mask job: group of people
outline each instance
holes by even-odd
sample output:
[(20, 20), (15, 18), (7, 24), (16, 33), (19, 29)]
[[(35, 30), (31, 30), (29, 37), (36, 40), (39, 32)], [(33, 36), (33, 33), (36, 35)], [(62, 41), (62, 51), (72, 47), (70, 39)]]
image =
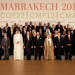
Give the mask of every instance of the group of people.
[(62, 60), (61, 56), (64, 55), (66, 60), (70, 59), (71, 61), (72, 59), (72, 55), (75, 55), (75, 38), (74, 40), (75, 36), (75, 29), (68, 24), (66, 25), (61, 25), (61, 22), (57, 22), (57, 25), (52, 24), (51, 26), (50, 23), (44, 23), (44, 24), (43, 26), (41, 22), (40, 21), (38, 25), (37, 26), (35, 21), (33, 25), (31, 21), (30, 20), (29, 25), (26, 21), (25, 25), (19, 25), (15, 23), (10, 27), (9, 27), (7, 22), (6, 25), (4, 28), (1, 29), (0, 27), (0, 61), (2, 58), (2, 54), (4, 55), (4, 59), (2, 60), (9, 60), (9, 56), (12, 55), (14, 56), (14, 60), (23, 60), (25, 59), (24, 56), (26, 56), (26, 61), (27, 60), (31, 60), (31, 55), (34, 55), (34, 60), (38, 60), (37, 59), (41, 60), (41, 57), (42, 55), (45, 60), (50, 60), (48, 59), (52, 60), (56, 59), (57, 60)]

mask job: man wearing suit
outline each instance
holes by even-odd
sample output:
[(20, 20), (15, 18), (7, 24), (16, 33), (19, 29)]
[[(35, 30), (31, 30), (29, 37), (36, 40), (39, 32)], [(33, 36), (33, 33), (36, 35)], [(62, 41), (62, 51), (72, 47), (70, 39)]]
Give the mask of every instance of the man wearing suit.
[(63, 28), (61, 24), (60, 23), (59, 21), (55, 28), (55, 30), (60, 31), (61, 35), (63, 34)]
[(39, 32), (37, 32), (37, 35), (34, 41), (35, 54), (35, 61), (37, 59), (37, 55), (39, 55), (39, 60), (41, 60), (41, 57), (43, 45), (43, 41), (42, 36), (41, 38)]
[(1, 59), (1, 34), (0, 36), (0, 61)]
[(56, 60), (59, 60), (57, 59), (61, 60), (61, 51), (63, 47), (63, 39), (60, 34), (60, 32), (58, 32), (58, 36), (56, 37), (55, 38), (55, 42), (56, 54)]
[(44, 27), (43, 27), (41, 22), (39, 22), (39, 24), (36, 28), (36, 32), (39, 32), (40, 27), (44, 33)]
[(32, 37), (30, 37), (30, 34), (28, 30), (27, 33), (27, 34), (24, 38), (24, 47), (26, 51), (26, 54), (27, 60), (31, 60), (31, 54), (32, 42)]
[(66, 50), (65, 51), (66, 55), (65, 58), (67, 61), (68, 57), (68, 51), (69, 53), (69, 58), (71, 61), (72, 55), (72, 48), (73, 38), (70, 33), (70, 31), (68, 31), (68, 33), (65, 38), (64, 41), (65, 39)]
[(68, 34), (68, 31), (71, 31), (70, 25), (68, 24), (67, 23), (66, 34)]
[(33, 27), (31, 20), (30, 23), (27, 27), (27, 31), (29, 31), (30, 26), (32, 31), (34, 29), (34, 25)]
[(9, 51), (10, 45), (10, 41), (9, 36), (8, 38), (6, 32), (4, 35), (4, 38), (2, 38), (2, 47), (4, 54), (4, 60), (7, 60), (5, 59), (9, 60)]
[(12, 54), (13, 56), (13, 48), (14, 50), (13, 46), (14, 48), (13, 43), (13, 39), (14, 33), (13, 32), (13, 28), (11, 26), (10, 35), (10, 51), (9, 51), (11, 56)]
[(49, 29), (52, 34), (52, 29), (49, 22), (48, 24), (47, 22), (47, 29)]
[(6, 26), (4, 28), (4, 32), (7, 33), (7, 36), (10, 37), (10, 26), (9, 28), (8, 23), (6, 23)]

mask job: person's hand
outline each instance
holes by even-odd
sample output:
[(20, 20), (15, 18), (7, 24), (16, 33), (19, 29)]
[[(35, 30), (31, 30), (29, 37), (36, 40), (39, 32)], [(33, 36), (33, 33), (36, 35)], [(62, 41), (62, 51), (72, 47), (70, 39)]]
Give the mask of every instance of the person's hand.
[(43, 47), (42, 45), (41, 48)]
[(33, 46), (30, 47), (33, 48)]
[(56, 49), (56, 46), (55, 47)]
[(19, 41), (15, 44), (19, 44), (20, 42)]
[(63, 48), (63, 46), (60, 47)]
[(3, 47), (2, 48), (3, 50)]
[(66, 44), (69, 46), (71, 46), (71, 44)]
[(25, 45), (24, 48), (25, 50)]
[(36, 48), (36, 46), (33, 47)]

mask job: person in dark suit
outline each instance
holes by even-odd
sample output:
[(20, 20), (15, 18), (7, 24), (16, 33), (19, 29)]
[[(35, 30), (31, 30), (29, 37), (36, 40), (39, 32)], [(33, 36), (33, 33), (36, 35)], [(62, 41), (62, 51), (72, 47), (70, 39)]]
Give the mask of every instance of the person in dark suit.
[(5, 59), (9, 60), (9, 51), (10, 45), (10, 41), (9, 36), (8, 38), (6, 32), (4, 35), (4, 38), (2, 38), (2, 47), (4, 54), (4, 60), (7, 60)]
[(29, 31), (30, 26), (32, 31), (34, 28), (33, 24), (32, 26), (32, 21), (30, 21), (30, 23), (27, 27), (27, 31)]
[(31, 48), (33, 48), (32, 45), (33, 47), (32, 42), (32, 37), (30, 37), (30, 34), (28, 30), (27, 33), (27, 34), (24, 38), (24, 47), (26, 51), (26, 54), (27, 60), (31, 60)]
[(44, 33), (44, 27), (43, 27), (41, 22), (39, 22), (39, 24), (36, 28), (36, 32), (39, 32), (40, 27)]
[(25, 24), (23, 27), (24, 29), (24, 26), (27, 30), (28, 23), (26, 21)]
[(67, 35), (66, 35), (64, 40), (65, 40), (66, 47), (65, 54), (66, 52), (65, 58), (67, 61), (68, 57), (68, 51), (69, 53), (69, 58), (71, 61), (72, 57), (72, 50), (73, 38), (70, 33), (70, 32), (69, 30)]
[(43, 45), (43, 41), (42, 36), (41, 38), (39, 32), (37, 32), (36, 37), (34, 41), (35, 54), (35, 61), (37, 59), (37, 55), (39, 55), (39, 60), (41, 60), (41, 57)]
[(23, 27), (24, 26), (20, 25), (20, 32), (23, 36)]
[(13, 32), (13, 28), (11, 26), (10, 33), (10, 49), (9, 54), (12, 55), (13, 55), (13, 46), (14, 48), (13, 43), (13, 39), (14, 33)]
[(10, 26), (9, 28), (8, 23), (6, 23), (6, 26), (4, 28), (4, 33), (7, 33), (7, 36), (10, 37)]
[(13, 32), (15, 35), (17, 29), (18, 30), (20, 31), (20, 29), (16, 23), (14, 23), (14, 28)]
[(71, 31), (70, 25), (68, 24), (67, 23), (66, 34), (68, 34), (68, 31)]
[(59, 21), (58, 23), (55, 27), (55, 30), (60, 31), (61, 35), (63, 34), (63, 27), (60, 23)]
[(1, 35), (0, 37), (0, 61), (1, 59)]
[(60, 32), (58, 32), (58, 36), (56, 37), (55, 38), (55, 42), (56, 54), (56, 60), (59, 60), (57, 59), (61, 60), (61, 50), (63, 47), (63, 38), (61, 36)]
[(47, 22), (47, 29), (49, 29), (52, 34), (52, 29), (49, 22), (48, 24)]
[(24, 37), (26, 37), (27, 30), (25, 26), (23, 29), (23, 40), (24, 42)]

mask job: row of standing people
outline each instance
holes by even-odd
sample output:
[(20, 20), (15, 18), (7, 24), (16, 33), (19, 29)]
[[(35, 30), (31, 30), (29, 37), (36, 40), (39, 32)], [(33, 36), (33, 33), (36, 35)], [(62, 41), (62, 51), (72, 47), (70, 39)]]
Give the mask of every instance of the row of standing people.
[[(57, 36), (57, 31), (60, 31), (61, 35), (63, 36), (63, 39), (64, 37), (68, 33), (68, 29), (71, 32), (71, 36), (73, 36), (73, 39), (75, 35), (74, 33), (75, 33), (75, 30), (73, 30), (74, 29), (69, 27), (69, 25), (67, 25), (67, 28), (65, 26), (64, 29), (63, 29), (62, 25), (60, 24), (60, 22), (58, 22), (58, 24), (54, 27), (54, 25), (52, 26), (52, 28), (51, 27), (49, 22), (48, 25), (46, 26), (46, 24), (43, 26), (41, 25), (41, 23), (39, 23), (39, 26), (36, 26), (36, 24), (32, 25), (32, 23), (30, 22), (30, 25), (28, 25), (28, 26), (26, 25), (22, 27), (22, 25), (20, 25), (20, 28), (18, 26), (15, 26), (14, 30), (12, 27), (10, 32), (10, 27), (8, 26), (8, 23), (6, 23), (6, 27), (5, 26), (3, 30), (4, 30), (4, 32), (6, 32), (7, 33), (7, 35), (10, 39), (11, 43), (10, 43), (10, 47), (11, 49), (10, 49), (10, 52), (12, 54), (13, 53), (13, 37), (15, 33), (17, 28), (18, 28), (23, 36), (23, 41), (24, 41), (24, 38), (26, 36), (26, 32), (29, 31), (29, 33), (31, 33), (31, 37), (34, 29), (35, 29), (37, 33), (38, 31), (41, 32), (39, 33), (43, 40), (43, 44), (44, 44), (44, 40), (45, 40), (45, 33), (48, 28), (52, 34), (54, 34), (55, 33), (55, 35), (52, 35), (52, 39), (55, 46), (55, 38)], [(58, 52), (55, 50), (55, 54)], [(54, 46), (55, 49), (56, 47)], [(58, 30), (56, 31), (56, 30)], [(2, 34), (3, 35), (3, 33)], [(74, 41), (74, 39), (73, 40)], [(32, 53), (30, 52), (30, 53)], [(27, 27), (26, 27), (27, 26)], [(53, 28), (53, 29), (52, 28)], [(49, 33), (48, 33), (49, 34)], [(3, 37), (3, 36), (2, 36)], [(74, 43), (74, 42), (73, 42)], [(74, 44), (73, 44), (74, 45)], [(72, 46), (73, 47), (73, 46)], [(74, 52), (73, 53), (74, 53)]]
[[(56, 38), (55, 36), (55, 41), (54, 42), (56, 43), (53, 43), (52, 37), (51, 33), (46, 33), (46, 37), (43, 43), (43, 39), (40, 35), (39, 32), (35, 33), (37, 35), (32, 36), (34, 37), (30, 36), (30, 34), (28, 30), (27, 33), (25, 37), (24, 36), (24, 40), (23, 41), (22, 34), (20, 34), (19, 30), (16, 30), (16, 34), (14, 36), (14, 60), (17, 59), (23, 59), (24, 53), (24, 49), (26, 52), (27, 60), (30, 60), (31, 58), (31, 49), (34, 49), (35, 55), (35, 59), (36, 61), (38, 54), (39, 56), (39, 60), (41, 60), (41, 54), (43, 49), (44, 51), (44, 58), (48, 60), (48, 59), (52, 59), (53, 61), (54, 57), (54, 51), (56, 48), (56, 60), (59, 60), (57, 59), (61, 60), (61, 50), (64, 49), (65, 51), (65, 58), (67, 61), (68, 57), (71, 61), (72, 57), (72, 49), (73, 39), (71, 35), (70, 36), (70, 31), (67, 32), (69, 33), (65, 36), (64, 40), (60, 34), (60, 32), (58, 32), (58, 36)], [(9, 36), (8, 38), (6, 32), (4, 35), (4, 38), (2, 38), (2, 43), (1, 44), (4, 54), (4, 60), (7, 59), (9, 59), (9, 55), (10, 41)], [(68, 51), (69, 53), (69, 58), (68, 55)]]

